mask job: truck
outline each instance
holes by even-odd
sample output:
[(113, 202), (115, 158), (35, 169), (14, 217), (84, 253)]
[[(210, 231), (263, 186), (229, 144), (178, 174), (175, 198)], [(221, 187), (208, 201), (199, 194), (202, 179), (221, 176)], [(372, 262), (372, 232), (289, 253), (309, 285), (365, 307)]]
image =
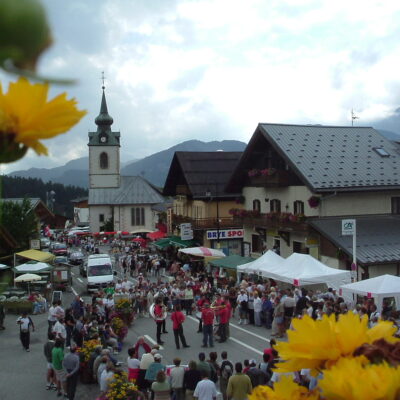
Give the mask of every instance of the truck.
[(113, 270), (113, 266), (111, 258), (108, 254), (95, 254), (89, 256), (86, 264), (87, 288), (87, 292), (96, 291), (99, 289), (107, 287), (110, 283), (114, 283), (114, 277), (117, 273)]

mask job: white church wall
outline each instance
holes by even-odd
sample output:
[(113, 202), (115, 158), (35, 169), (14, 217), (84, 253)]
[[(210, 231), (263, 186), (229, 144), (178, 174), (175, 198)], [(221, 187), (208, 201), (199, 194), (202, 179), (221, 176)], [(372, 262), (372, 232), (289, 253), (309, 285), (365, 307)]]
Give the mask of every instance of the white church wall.
[[(110, 206), (90, 206), (89, 209), (89, 221), (90, 231), (93, 232), (98, 232), (100, 231), (100, 227), (108, 220), (112, 217), (112, 211)], [(100, 222), (100, 215), (104, 215), (104, 222)]]

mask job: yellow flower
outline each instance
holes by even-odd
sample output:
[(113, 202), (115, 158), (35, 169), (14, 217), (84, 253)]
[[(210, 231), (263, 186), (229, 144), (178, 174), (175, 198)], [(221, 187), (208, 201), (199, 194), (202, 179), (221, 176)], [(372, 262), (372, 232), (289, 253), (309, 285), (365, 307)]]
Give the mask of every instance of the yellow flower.
[(276, 345), (279, 355), (285, 362), (277, 364), (277, 372), (291, 372), (298, 371), (303, 368), (309, 368), (314, 371), (320, 369), (329, 367), (335, 364), (339, 358), (352, 355), (355, 349), (365, 343), (371, 343), (379, 338), (383, 338), (391, 341), (395, 340), (393, 336), (396, 330), (392, 323), (381, 321), (373, 329), (368, 329), (368, 322), (366, 317), (360, 319), (359, 316), (352, 313), (348, 313), (340, 316), (337, 322), (334, 315), (325, 316), (319, 321), (306, 316), (301, 319), (293, 319), (293, 330), (288, 330), (288, 342), (281, 342)]
[(314, 392), (310, 392), (304, 387), (299, 385), (294, 382), (292, 377), (286, 376), (282, 376), (281, 380), (274, 384), (274, 390), (267, 386), (257, 386), (249, 397), (249, 400), (297, 400), (304, 399), (317, 400), (319, 397), (318, 393)]
[(394, 400), (399, 398), (400, 394), (400, 367), (394, 368), (385, 363), (379, 364), (369, 364), (367, 359), (363, 357), (355, 358), (344, 358), (338, 361), (331, 369), (324, 371), (323, 379), (318, 382), (324, 398), (331, 400)]
[(49, 84), (31, 84), (26, 78), (21, 78), (16, 82), (10, 83), (8, 93), (4, 93), (0, 84), (0, 143), (10, 145), (8, 146), (17, 145), (27, 148), (31, 148), (39, 155), (43, 154), (47, 155), (47, 148), (39, 141), (43, 139), (48, 139), (67, 131), (78, 122), (86, 113), (86, 111), (79, 111), (76, 106), (77, 102), (73, 99), (67, 100), (66, 93), (61, 94), (47, 102), (47, 97), (49, 88)]

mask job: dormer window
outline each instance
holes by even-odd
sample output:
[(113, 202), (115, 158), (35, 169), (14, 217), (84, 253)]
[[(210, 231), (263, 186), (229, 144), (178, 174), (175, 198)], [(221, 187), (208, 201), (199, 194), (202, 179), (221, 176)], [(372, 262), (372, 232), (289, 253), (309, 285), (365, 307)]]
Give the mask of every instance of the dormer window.
[(377, 147), (375, 148), (372, 149), (380, 156), (383, 157), (390, 157), (390, 154), (382, 147)]
[(109, 165), (108, 154), (104, 152), (103, 151), (100, 155), (99, 160), (100, 164), (100, 168), (103, 169), (108, 169)]

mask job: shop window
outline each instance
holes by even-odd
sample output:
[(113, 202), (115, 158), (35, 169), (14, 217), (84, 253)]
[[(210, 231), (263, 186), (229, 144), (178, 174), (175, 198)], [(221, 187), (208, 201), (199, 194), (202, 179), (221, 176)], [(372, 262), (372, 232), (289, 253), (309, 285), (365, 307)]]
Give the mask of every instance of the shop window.
[(131, 225), (134, 226), (141, 226), (145, 225), (145, 209), (142, 207), (138, 207), (134, 208), (131, 208)]
[(270, 202), (270, 211), (273, 212), (281, 212), (281, 201), (277, 199), (272, 199)]
[(100, 155), (100, 168), (103, 169), (108, 169), (109, 165), (108, 154), (104, 152), (103, 151)]
[(394, 214), (400, 214), (400, 197), (392, 197), (391, 200), (391, 213)]
[(261, 204), (260, 200), (256, 199), (254, 200), (253, 201), (253, 211), (261, 212)]
[(295, 215), (304, 214), (304, 202), (302, 201), (297, 200), (293, 202), (294, 212)]
[(263, 252), (262, 251), (262, 239), (260, 235), (256, 234), (255, 234), (253, 235), (252, 236), (252, 252), (259, 253)]
[(292, 242), (293, 252), (298, 253), (309, 254), (309, 250), (305, 245), (303, 242), (294, 241)]

